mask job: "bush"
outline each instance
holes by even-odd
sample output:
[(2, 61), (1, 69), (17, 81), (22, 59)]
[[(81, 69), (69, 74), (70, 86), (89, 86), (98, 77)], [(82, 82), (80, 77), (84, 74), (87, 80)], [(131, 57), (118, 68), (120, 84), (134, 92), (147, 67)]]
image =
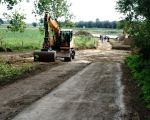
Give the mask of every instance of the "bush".
[(37, 27), (37, 23), (35, 22), (33, 22), (32, 25), (33, 27)]
[(138, 84), (142, 91), (143, 97), (146, 103), (148, 108), (150, 109), (150, 60), (143, 60), (141, 56), (139, 55), (132, 55), (134, 56), (130, 56), (125, 59), (125, 63), (128, 65), (131, 70), (133, 77), (133, 79), (137, 81)]
[(132, 27), (133, 26), (129, 31), (129, 32), (134, 41), (133, 46), (134, 47), (139, 49), (139, 53), (141, 54), (143, 59), (148, 59), (146, 60), (150, 59), (150, 51), (149, 53), (150, 49), (150, 20), (146, 20), (142, 22), (138, 22), (132, 23)]

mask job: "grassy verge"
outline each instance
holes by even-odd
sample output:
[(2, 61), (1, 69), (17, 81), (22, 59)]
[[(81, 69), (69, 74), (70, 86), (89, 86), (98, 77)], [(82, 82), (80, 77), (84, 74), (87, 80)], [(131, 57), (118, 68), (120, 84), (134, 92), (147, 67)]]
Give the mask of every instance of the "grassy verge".
[(76, 36), (74, 41), (75, 43), (76, 49), (91, 49), (96, 48), (98, 43), (97, 39), (94, 38), (90, 36)]
[(35, 69), (36, 65), (32, 63), (15, 63), (15, 64), (8, 61), (6, 62), (7, 61), (3, 62), (5, 61), (0, 61), (0, 85), (2, 85), (6, 84), (10, 82), (14, 82), (12, 81), (15, 80), (26, 73), (33, 71)]
[(125, 62), (129, 67), (132, 73), (133, 77), (133, 79), (137, 81), (138, 86), (141, 88), (142, 92), (142, 97), (144, 100), (146, 104), (146, 106), (149, 110), (150, 108), (150, 60), (146, 60), (140, 59), (142, 58), (138, 55), (132, 55), (134, 56), (130, 56), (125, 59)]

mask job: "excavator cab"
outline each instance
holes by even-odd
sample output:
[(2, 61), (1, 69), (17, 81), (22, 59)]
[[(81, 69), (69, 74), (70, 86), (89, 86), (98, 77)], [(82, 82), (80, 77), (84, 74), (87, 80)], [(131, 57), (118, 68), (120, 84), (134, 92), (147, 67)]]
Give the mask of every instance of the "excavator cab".
[(74, 59), (75, 55), (75, 51), (73, 45), (72, 46), (73, 42), (72, 38), (73, 34), (73, 31), (70, 29), (62, 29), (60, 32), (60, 39), (56, 41), (59, 41), (57, 42), (56, 43), (56, 47), (57, 45), (56, 50), (55, 48), (57, 55), (56, 53), (56, 57), (63, 58), (64, 58), (64, 61), (71, 61), (71, 59)]
[(72, 30), (68, 30), (66, 29), (67, 30), (64, 29), (60, 31), (61, 40), (60, 49), (70, 49), (70, 43), (72, 40), (72, 36), (73, 34)]

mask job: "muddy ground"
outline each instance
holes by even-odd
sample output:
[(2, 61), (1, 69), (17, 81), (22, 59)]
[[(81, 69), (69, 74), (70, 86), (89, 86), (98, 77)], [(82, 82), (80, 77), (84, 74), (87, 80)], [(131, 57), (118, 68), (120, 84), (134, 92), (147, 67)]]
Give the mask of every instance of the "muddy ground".
[[(131, 53), (130, 52), (130, 51), (119, 50), (101, 49), (93, 50), (83, 50), (77, 51), (75, 60), (69, 63), (65, 62), (62, 61), (64, 60), (59, 59), (54, 63), (39, 63), (41, 66), (41, 70), (37, 70), (37, 72), (34, 72), (34, 76), (33, 73), (29, 73), (29, 75), (25, 78), (18, 80), (14, 83), (7, 85), (4, 86), (0, 88), (0, 120), (9, 120), (11, 119), (21, 111), (39, 99), (52, 91), (58, 86), (79, 72), (90, 64), (93, 63), (97, 62), (112, 63), (118, 63), (122, 65), (121, 68), (123, 70), (123, 74), (122, 83), (123, 83), (125, 87), (124, 94), (124, 98), (125, 104), (127, 107), (128, 111), (126, 115), (129, 120), (132, 119), (136, 120), (140, 119), (141, 120), (145, 120), (145, 115), (146, 117), (149, 113), (150, 112), (145, 110), (143, 103), (141, 106), (141, 100), (137, 97), (139, 93), (134, 91), (138, 90), (135, 83), (131, 81), (131, 75), (129, 74), (129, 70), (123, 65), (123, 61), (124, 57)], [(18, 53), (14, 54), (8, 54), (7, 57), (12, 59), (13, 55), (17, 56), (20, 59), (25, 59), (32, 56), (32, 53), (27, 53), (23, 54)], [(31, 61), (34, 59), (29, 59), (27, 60)]]

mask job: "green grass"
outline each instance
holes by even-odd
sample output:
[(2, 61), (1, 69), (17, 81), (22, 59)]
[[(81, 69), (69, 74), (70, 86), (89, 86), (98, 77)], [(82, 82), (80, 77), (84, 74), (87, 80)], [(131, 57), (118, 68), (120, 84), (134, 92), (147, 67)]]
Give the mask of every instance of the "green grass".
[(43, 41), (43, 37), (44, 39), (43, 35), (41, 35), (38, 29), (39, 28), (28, 28), (24, 31), (26, 32), (21, 33), (17, 32), (16, 33), (9, 31), (8, 32), (6, 28), (0, 28), (0, 36), (1, 36), (4, 38), (0, 40), (0, 47), (3, 47), (12, 49), (13, 51), (17, 51), (32, 50), (41, 48), (41, 47)]
[[(16, 32), (16, 33), (8, 31), (7, 29), (7, 25), (0, 25), (0, 47), (6, 48), (10, 48), (13, 51), (30, 51), (32, 50), (39, 49), (43, 46), (42, 45), (44, 39), (44, 35), (41, 35), (37, 26), (35, 29), (35, 27), (29, 26), (26, 28), (24, 33), (22, 33)], [(81, 29), (77, 28), (73, 28), (73, 31), (76, 32), (80, 30), (84, 30), (93, 34), (106, 34), (117, 35), (122, 33), (122, 30), (112, 29), (106, 29), (90, 28)], [(87, 41), (88, 38), (81, 37), (77, 37), (76, 43), (79, 49), (80, 48), (92, 48), (93, 46), (92, 44), (93, 40), (90, 41), (90, 40)]]
[(77, 49), (89, 49), (96, 48), (96, 47), (98, 43), (97, 39), (94, 38), (89, 36), (76, 36), (74, 40), (76, 48)]
[(10, 82), (14, 82), (12, 81), (18, 78), (18, 77), (26, 73), (27, 72), (32, 71), (33, 68), (34, 70), (34, 65), (30, 63), (31, 64), (19, 64), (21, 65), (17, 64), (19, 65), (15, 64), (11, 64), (8, 62), (1, 61), (0, 64), (0, 85), (3, 85)]
[(146, 103), (148, 109), (150, 109), (150, 60), (143, 60), (140, 55), (134, 55), (130, 56), (125, 59), (125, 63), (128, 65), (131, 70), (134, 81), (135, 79), (137, 83), (141, 89), (142, 93), (143, 96), (142, 96)]

